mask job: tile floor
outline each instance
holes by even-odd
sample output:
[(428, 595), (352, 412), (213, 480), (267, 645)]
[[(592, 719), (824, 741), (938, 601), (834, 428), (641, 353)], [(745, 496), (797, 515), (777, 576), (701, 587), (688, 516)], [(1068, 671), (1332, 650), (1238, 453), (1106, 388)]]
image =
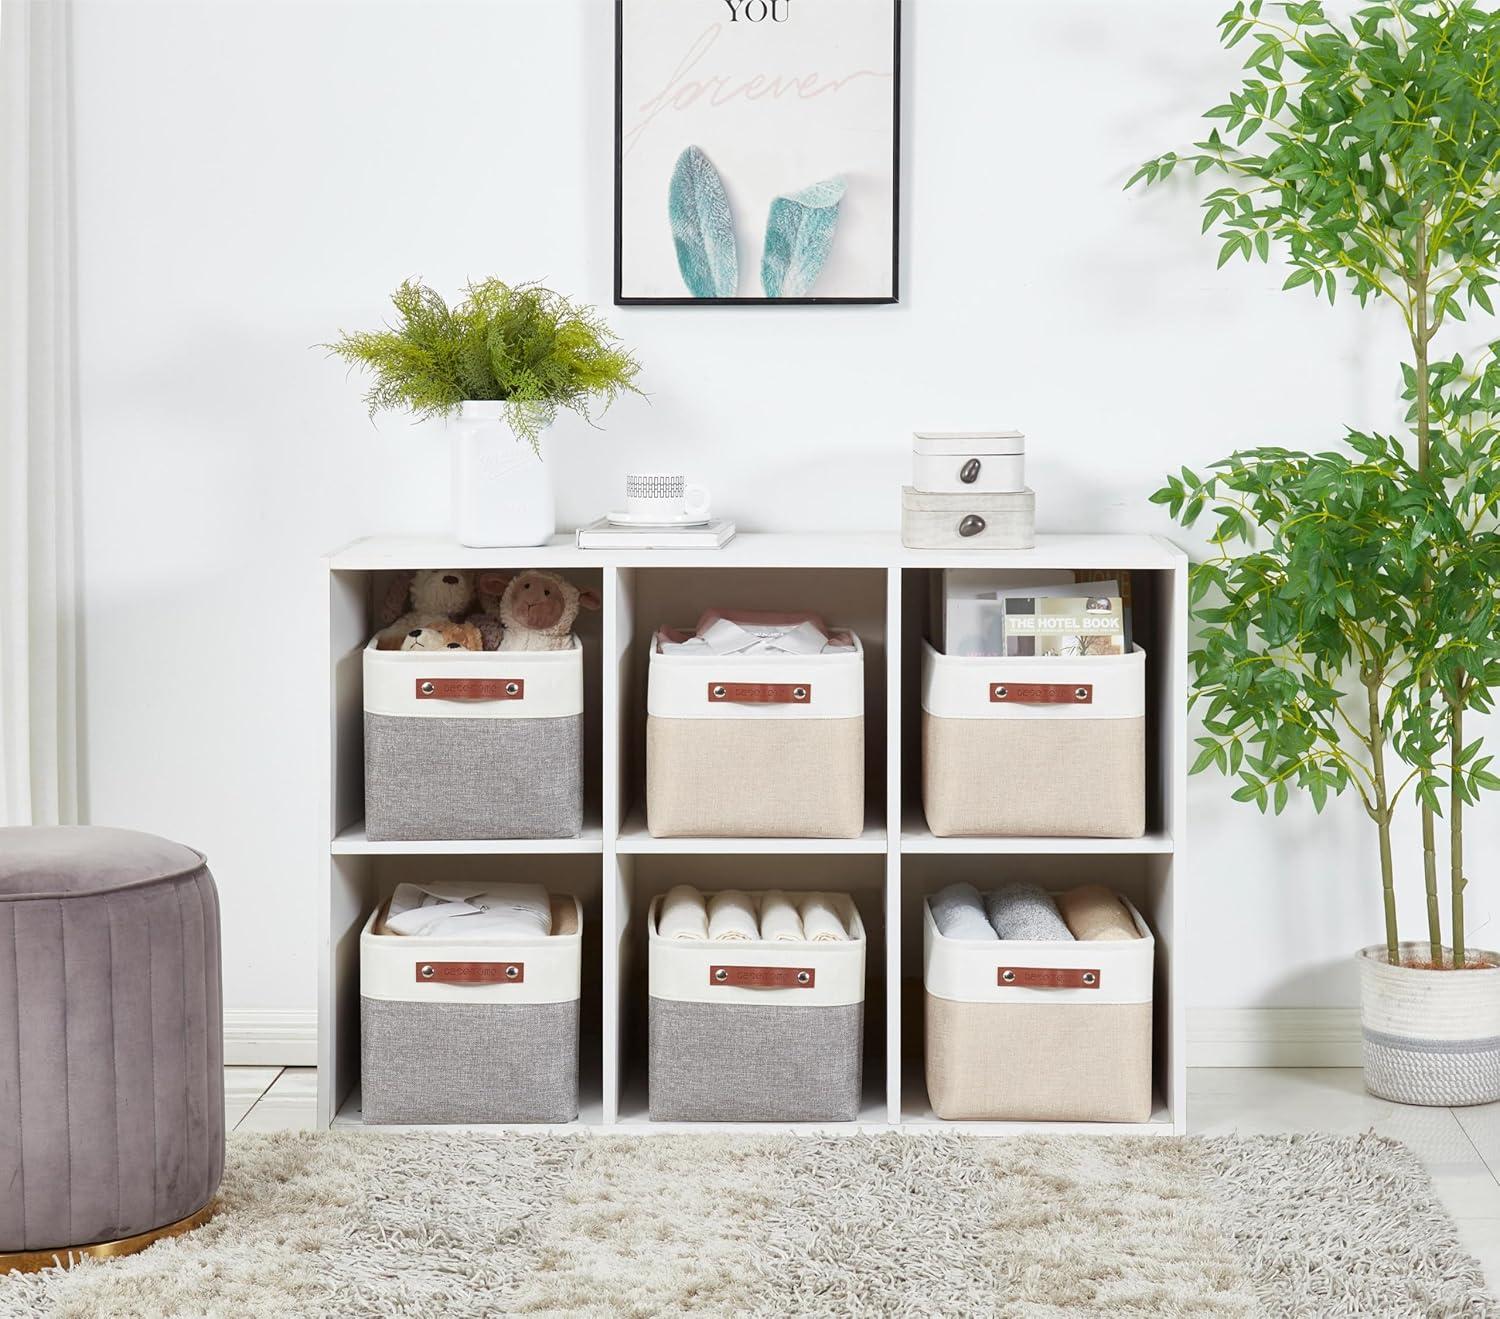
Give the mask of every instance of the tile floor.
[[(1192, 1068), (1189, 1086), (1190, 1127), (1196, 1135), (1249, 1134), (1320, 1130), (1352, 1134), (1371, 1129), (1408, 1144), (1425, 1162), (1442, 1200), (1459, 1224), (1462, 1237), (1495, 1286), (1500, 1282), (1500, 1104), (1466, 1109), (1404, 1107), (1371, 1097), (1363, 1090), (1360, 1071), (1354, 1068)], [(310, 1129), (315, 1125), (316, 1073), (311, 1068), (237, 1067), (226, 1069), (226, 1117), (234, 1130)]]

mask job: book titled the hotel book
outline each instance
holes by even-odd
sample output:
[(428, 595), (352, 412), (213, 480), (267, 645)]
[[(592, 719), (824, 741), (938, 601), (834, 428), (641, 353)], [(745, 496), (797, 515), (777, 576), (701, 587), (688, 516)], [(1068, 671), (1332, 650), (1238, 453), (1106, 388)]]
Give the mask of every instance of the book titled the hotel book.
[(1004, 625), (1005, 655), (1011, 656), (1069, 657), (1123, 655), (1126, 649), (1125, 617), (1121, 596), (1039, 596), (1009, 598), (1004, 601)]

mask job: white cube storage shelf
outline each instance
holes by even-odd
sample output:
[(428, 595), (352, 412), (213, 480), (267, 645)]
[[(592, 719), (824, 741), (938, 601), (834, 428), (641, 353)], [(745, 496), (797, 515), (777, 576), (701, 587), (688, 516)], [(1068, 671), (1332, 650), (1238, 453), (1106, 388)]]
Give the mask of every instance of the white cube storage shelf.
[[(648, 1107), (648, 914), (652, 900), (679, 882), (722, 888), (844, 891), (855, 898), (867, 938), (862, 1100), (856, 1121), (768, 1125), (773, 1129), (1015, 1132), (1033, 1130), (1170, 1134), (1186, 1131), (1184, 1008), (1176, 988), (1175, 954), (1184, 925), (1187, 643), (1187, 559), (1172, 542), (1146, 535), (1043, 535), (1027, 550), (908, 550), (892, 533), (741, 535), (722, 551), (579, 551), (564, 537), (536, 549), (473, 550), (442, 538), (382, 537), (358, 541), (322, 562), (328, 605), (328, 814), (316, 846), (325, 880), (320, 975), (319, 1115), (322, 1125), (360, 1122), (359, 942), (368, 915), (403, 879), (527, 879), (579, 897), (583, 913), (579, 1118), (565, 1128), (634, 1132), (761, 1128), (732, 1123), (650, 1122)], [(393, 571), (444, 567), (553, 569), (599, 591), (604, 609), (579, 618), (584, 652), (584, 825), (576, 839), (370, 841), (364, 831), (362, 655), (373, 628), (371, 601)], [(1133, 573), (1135, 638), (1147, 654), (1145, 718), (1145, 830), (1141, 837), (934, 837), (922, 808), (922, 660), (934, 568), (1124, 569)], [(1104, 882), (1127, 896), (1154, 932), (1152, 1112), (1145, 1122), (943, 1121), (930, 1109), (923, 1072), (923, 912), (925, 897), (956, 878), (990, 886), (1004, 878), (1028, 879), (1053, 889)], [(858, 633), (864, 648), (864, 829), (850, 838), (652, 837), (644, 820), (648, 646), (658, 624), (679, 625), (713, 608), (812, 610)]]

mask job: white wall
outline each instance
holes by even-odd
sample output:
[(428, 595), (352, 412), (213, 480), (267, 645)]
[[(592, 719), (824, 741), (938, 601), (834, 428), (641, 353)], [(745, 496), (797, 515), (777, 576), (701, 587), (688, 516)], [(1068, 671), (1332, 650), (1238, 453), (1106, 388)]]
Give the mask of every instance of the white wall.
[[(356, 382), (311, 346), (381, 318), (384, 294), (410, 273), (452, 290), (470, 275), (536, 278), (600, 304), (643, 359), (650, 400), (621, 404), (597, 432), (569, 419), (555, 429), (565, 526), (605, 509), (628, 465), (685, 466), (747, 529), (894, 527), (912, 428), (1015, 424), (1025, 429), (1044, 529), (1170, 530), (1146, 498), (1164, 470), (1260, 442), (1325, 447), (1350, 423), (1394, 427), (1397, 336), (1385, 318), (1278, 293), (1282, 272), (1237, 266), (1215, 274), (1215, 245), (1199, 237), (1191, 181), (1149, 196), (1120, 190), (1138, 160), (1194, 136), (1197, 112), (1221, 99), (1239, 62), (1215, 48), (1214, 3), (914, 0), (905, 6), (902, 303), (880, 308), (612, 309), (612, 6), (603, 0), (366, 3), (79, 0), (77, 19), (79, 298), (86, 547), (88, 788), (94, 820), (160, 831), (204, 848), (223, 888), (229, 1008), (309, 1009), (314, 1001), (320, 708), (318, 555), (360, 533), (445, 529), (446, 453), (432, 434), (399, 418), (365, 419)], [(1194, 788), (1192, 1005), (1339, 1005), (1355, 1001), (1350, 949), (1380, 937), (1374, 845), (1351, 800), (1319, 820), (1301, 806), (1268, 823), (1206, 779)], [(1496, 940), (1493, 895), (1477, 893), (1470, 922), (1475, 938)], [(1488, 811), (1470, 844), (1476, 867), (1489, 864), (1498, 818)], [(1416, 933), (1420, 903), (1407, 885), (1407, 926)], [(1410, 878), (1419, 856), (1405, 840), (1399, 854)]]

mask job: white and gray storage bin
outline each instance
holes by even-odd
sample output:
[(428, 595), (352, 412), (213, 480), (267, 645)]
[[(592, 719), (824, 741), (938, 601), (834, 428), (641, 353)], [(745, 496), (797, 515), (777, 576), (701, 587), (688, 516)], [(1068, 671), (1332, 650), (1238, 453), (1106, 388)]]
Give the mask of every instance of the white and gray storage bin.
[(943, 655), (924, 642), (922, 673), (922, 770), (924, 811), (934, 836), (986, 836), (1141, 837), (1145, 830), (1145, 729), (1146, 653), (1138, 646), (1126, 655), (1077, 657), (964, 657)]
[(563, 1123), (577, 1118), (582, 911), (576, 897), (553, 895), (551, 935), (486, 941), (383, 934), (384, 904), (366, 921), (360, 944), (362, 1112), (365, 1123)]
[(570, 650), (533, 652), (381, 651), (371, 641), (363, 654), (366, 835), (372, 841), (455, 839), (519, 839), (576, 837), (581, 833), (583, 809), (583, 725), (584, 693), (582, 644), (576, 637)]
[(864, 821), (864, 653), (852, 633), (853, 649), (810, 655), (716, 655), (663, 653), (653, 637), (648, 676), (646, 785), (648, 830), (656, 837), (746, 836), (847, 838), (860, 836)]
[(944, 1120), (1005, 1120), (1146, 1122), (1151, 1115), (1154, 940), (1140, 913), (1122, 897), (1141, 935), (1140, 939), (1075, 941), (967, 940), (947, 938), (937, 928), (929, 904), (924, 901), (925, 1066), (928, 1095), (934, 1113)]
[(1011, 430), (983, 432), (916, 432), (913, 438), (913, 489), (919, 492), (957, 494), (1020, 492), (1025, 490), (1025, 437), (1020, 431)]
[(861, 1094), (866, 936), (851, 899), (839, 897), (847, 906), (851, 940), (791, 942), (671, 939), (657, 934), (661, 898), (654, 899), (649, 912), (649, 1110), (652, 1121), (853, 1121), (859, 1116)]

